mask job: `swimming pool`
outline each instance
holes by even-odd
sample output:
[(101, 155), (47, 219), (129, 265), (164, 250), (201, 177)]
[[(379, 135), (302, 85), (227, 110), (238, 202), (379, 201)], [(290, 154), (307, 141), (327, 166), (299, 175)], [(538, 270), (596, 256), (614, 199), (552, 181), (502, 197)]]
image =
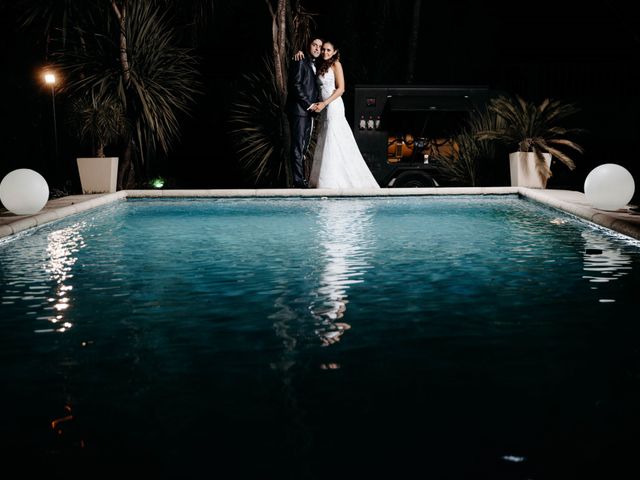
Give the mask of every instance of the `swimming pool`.
[(640, 359), (636, 296), (640, 286), (640, 249), (638, 244), (519, 197), (454, 197), (307, 199), (128, 200), (60, 221), (0, 242), (1, 371), (4, 385), (3, 453), (24, 468), (77, 476), (126, 471), (169, 478), (201, 478), (234, 468), (232, 477), (299, 478), (386, 476), (444, 478), (579, 478), (634, 468), (640, 421)]

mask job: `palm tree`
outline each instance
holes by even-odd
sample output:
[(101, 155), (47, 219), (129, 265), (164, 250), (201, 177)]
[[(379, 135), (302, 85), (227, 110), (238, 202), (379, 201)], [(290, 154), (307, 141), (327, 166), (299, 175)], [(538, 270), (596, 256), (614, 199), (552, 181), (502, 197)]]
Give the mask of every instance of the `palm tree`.
[(96, 92), (98, 98), (117, 97), (123, 105), (131, 127), (129, 137), (123, 138), (124, 150), (118, 182), (120, 188), (127, 188), (142, 181), (149, 164), (158, 151), (166, 154), (172, 145), (179, 137), (179, 115), (188, 112), (200, 88), (195, 58), (190, 49), (177, 47), (178, 42), (174, 30), (170, 25), (167, 12), (158, 11), (154, 1), (148, 2), (111, 2), (113, 15), (107, 19), (99, 18), (95, 23), (76, 29), (81, 42), (76, 42), (56, 55), (59, 64), (66, 73), (68, 78), (66, 89), (71, 95), (89, 91)]
[(21, 0), (16, 7), (22, 9), (24, 26), (40, 25), (48, 38), (53, 30), (63, 24), (61, 31), (61, 43), (55, 54), (58, 63), (67, 73), (66, 91), (76, 97), (92, 91), (98, 99), (117, 98), (122, 105), (131, 128), (121, 142), (124, 147), (118, 181), (120, 189), (140, 182), (157, 152), (166, 154), (179, 136), (179, 116), (188, 112), (200, 90), (196, 60), (191, 49), (179, 47), (180, 41), (171, 21), (174, 15), (186, 16), (188, 11), (199, 13), (213, 9), (213, 0), (194, 0), (183, 2), (176, 0), (149, 0), (144, 2), (125, 0), (89, 0), (82, 3), (82, 8), (77, 7), (78, 2), (49, 0)]
[(127, 133), (129, 127), (122, 103), (114, 96), (109, 94), (101, 98), (92, 91), (72, 99), (70, 125), (80, 140), (89, 141), (92, 146), (93, 155), (97, 157), (105, 157), (104, 150), (106, 146), (119, 140), (122, 135)]

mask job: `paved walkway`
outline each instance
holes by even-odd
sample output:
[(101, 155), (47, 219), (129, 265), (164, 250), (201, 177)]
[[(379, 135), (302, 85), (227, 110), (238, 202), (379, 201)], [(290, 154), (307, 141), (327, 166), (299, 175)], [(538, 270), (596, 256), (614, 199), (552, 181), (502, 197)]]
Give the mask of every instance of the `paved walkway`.
[(161, 197), (332, 197), (383, 196), (446, 195), (475, 195), (518, 194), (549, 206), (554, 207), (633, 238), (640, 240), (640, 215), (624, 209), (616, 211), (605, 211), (592, 208), (587, 201), (584, 194), (580, 192), (563, 190), (531, 189), (519, 187), (482, 187), (478, 188), (412, 188), (402, 189), (398, 188), (374, 190), (351, 190), (347, 191), (318, 189), (308, 189), (210, 190), (128, 190), (110, 194), (78, 195), (63, 197), (49, 201), (40, 213), (33, 215), (14, 215), (0, 208), (0, 239), (30, 228), (63, 218), (70, 215), (126, 198)]

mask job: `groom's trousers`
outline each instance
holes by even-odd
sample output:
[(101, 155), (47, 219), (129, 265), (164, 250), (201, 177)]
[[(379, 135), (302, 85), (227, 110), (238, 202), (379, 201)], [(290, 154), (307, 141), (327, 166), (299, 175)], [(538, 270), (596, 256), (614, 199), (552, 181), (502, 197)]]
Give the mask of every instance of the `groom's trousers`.
[(298, 187), (305, 186), (306, 182), (304, 174), (304, 157), (309, 146), (313, 121), (312, 115), (304, 116), (290, 115), (291, 139), (291, 156), (294, 186)]

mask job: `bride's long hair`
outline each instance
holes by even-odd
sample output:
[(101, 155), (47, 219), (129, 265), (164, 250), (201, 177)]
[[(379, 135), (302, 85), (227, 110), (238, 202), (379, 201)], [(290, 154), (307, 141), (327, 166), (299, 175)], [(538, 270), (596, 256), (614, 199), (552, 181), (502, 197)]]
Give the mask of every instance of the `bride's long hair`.
[(324, 40), (323, 46), (327, 44), (331, 45), (334, 49), (335, 53), (329, 60), (322, 60), (318, 69), (317, 74), (318, 76), (326, 74), (326, 73), (336, 62), (340, 60), (340, 54), (334, 43), (332, 41), (328, 41)]

